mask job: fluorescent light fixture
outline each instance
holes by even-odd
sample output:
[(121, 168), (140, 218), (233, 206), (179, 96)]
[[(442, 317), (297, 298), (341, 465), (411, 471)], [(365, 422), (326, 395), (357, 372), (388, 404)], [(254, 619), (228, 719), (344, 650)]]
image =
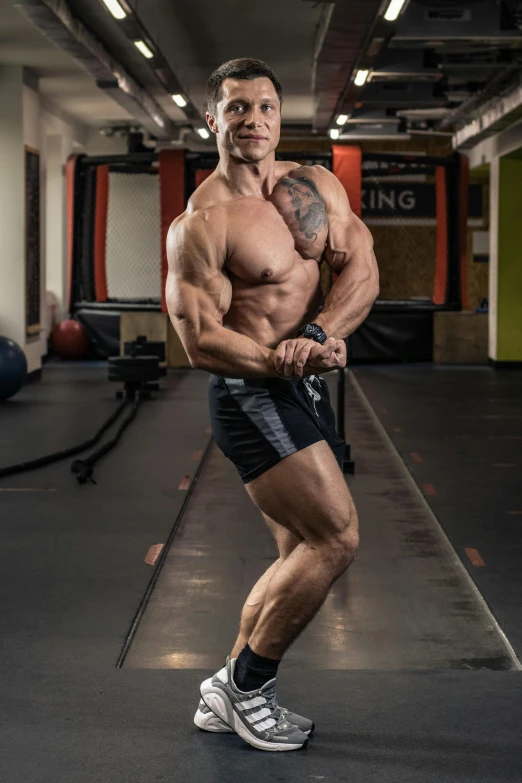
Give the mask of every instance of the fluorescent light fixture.
[(141, 54), (148, 59), (153, 58), (154, 54), (145, 43), (145, 42), (140, 40), (138, 41), (134, 41), (134, 44)]
[(405, 0), (391, 0), (391, 1), (383, 18), (388, 21), (395, 21), (398, 17), (400, 13), (405, 2)]
[(115, 18), (119, 20), (124, 18), (128, 15), (126, 12), (117, 0), (103, 0), (104, 3), (113, 16)]
[(359, 87), (364, 85), (367, 79), (369, 74), (369, 70), (358, 70), (355, 77), (354, 82), (355, 85)]
[(198, 128), (197, 131), (200, 136), (204, 139), (208, 139), (210, 134), (209, 133), (205, 128)]
[(329, 135), (331, 139), (336, 140), (339, 138), (340, 132), (338, 129), (332, 129), (329, 131)]
[(174, 94), (171, 99), (175, 102), (178, 107), (182, 108), (186, 107), (187, 103), (187, 102), (183, 96), (184, 95), (178, 94)]
[(348, 115), (344, 114), (339, 114), (336, 120), (336, 123), (341, 126), (345, 124), (346, 123), (348, 119)]

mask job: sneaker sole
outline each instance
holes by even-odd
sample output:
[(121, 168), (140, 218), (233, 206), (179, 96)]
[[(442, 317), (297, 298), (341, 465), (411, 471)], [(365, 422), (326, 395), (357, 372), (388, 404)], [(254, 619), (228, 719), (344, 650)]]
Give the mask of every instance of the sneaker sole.
[[(202, 730), (218, 733), (232, 733), (235, 731), (232, 729), (219, 718), (212, 713), (203, 713), (198, 709), (194, 717), (194, 722), (196, 726)], [(311, 737), (316, 726), (312, 723), (312, 728), (302, 732), (310, 737)]]
[(194, 723), (200, 730), (217, 733), (233, 733), (232, 729), (213, 713), (203, 713), (198, 709), (194, 717)]
[(279, 751), (281, 752), (301, 749), (306, 747), (308, 743), (308, 737), (302, 744), (269, 742), (260, 739), (251, 733), (234, 711), (232, 703), (224, 691), (219, 688), (215, 688), (212, 683), (212, 677), (201, 684), (201, 695), (204, 702), (215, 715), (223, 721), (248, 743), (258, 749), (275, 752)]

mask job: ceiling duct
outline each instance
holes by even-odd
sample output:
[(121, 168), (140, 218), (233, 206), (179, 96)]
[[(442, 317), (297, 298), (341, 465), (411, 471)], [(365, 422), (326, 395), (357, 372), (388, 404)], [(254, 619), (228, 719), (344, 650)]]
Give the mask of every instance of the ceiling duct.
[(97, 85), (121, 105), (151, 133), (158, 138), (170, 138), (175, 135), (175, 125), (169, 117), (150, 95), (112, 58), (104, 47), (70, 11), (64, 0), (15, 0), (14, 5), (50, 40), (80, 63), (96, 80)]
[(503, 25), (502, 8), (501, 3), (494, 0), (470, 0), (461, 2), (454, 0), (448, 3), (439, 2), (412, 2), (397, 23), (394, 36), (394, 45), (403, 44), (420, 43), (430, 45), (432, 41), (441, 44), (462, 41), (469, 43), (473, 41), (516, 45), (522, 41), (522, 31), (514, 25), (512, 29), (506, 29)]
[(503, 94), (490, 99), (480, 106), (480, 114), (471, 121), (465, 124), (461, 129), (457, 130), (453, 137), (453, 146), (457, 149), (467, 149), (475, 145), (482, 140), (504, 130), (522, 119), (522, 74), (518, 73), (512, 84), (511, 88)]
[(376, 105), (388, 108), (403, 108), (409, 105), (417, 107), (444, 105), (446, 101), (443, 95), (438, 96), (434, 94), (433, 85), (420, 82), (372, 82), (365, 86), (361, 99), (365, 106)]
[(398, 122), (393, 127), (388, 124), (376, 125), (378, 124), (363, 124), (352, 126), (345, 131), (340, 136), (340, 140), (347, 141), (353, 140), (376, 139), (382, 140), (389, 139), (394, 139), (407, 140), (411, 137), (407, 133), (403, 131)]
[(396, 116), (391, 116), (384, 113), (380, 110), (370, 110), (363, 108), (359, 109), (354, 109), (344, 125), (358, 124), (362, 123), (366, 125), (374, 123), (377, 124), (397, 125), (398, 121)]
[(313, 66), (313, 88), (315, 99), (314, 130), (324, 132), (328, 129), (350, 83), (351, 75), (361, 55), (366, 49), (383, 0), (345, 0), (334, 5), (330, 4), (325, 8), (323, 25), (320, 26)]
[(371, 73), (369, 81), (373, 82), (392, 81), (413, 81), (434, 82), (443, 78), (440, 70), (434, 67), (427, 67), (425, 63), (425, 51), (420, 49), (416, 51), (412, 50), (406, 51), (394, 49), (387, 49), (379, 58)]

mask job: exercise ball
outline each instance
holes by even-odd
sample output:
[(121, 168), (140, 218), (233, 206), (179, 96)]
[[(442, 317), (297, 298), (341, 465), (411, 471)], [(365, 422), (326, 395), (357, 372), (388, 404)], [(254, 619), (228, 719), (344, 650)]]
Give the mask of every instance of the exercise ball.
[(25, 355), (19, 345), (12, 340), (6, 337), (0, 336), (0, 401), (6, 400), (16, 394), (26, 381), (27, 373), (27, 363)]
[(51, 335), (51, 344), (54, 352), (60, 357), (64, 359), (80, 359), (86, 354), (89, 346), (88, 334), (82, 324), (77, 321), (70, 319), (66, 319), (55, 325), (52, 330)]

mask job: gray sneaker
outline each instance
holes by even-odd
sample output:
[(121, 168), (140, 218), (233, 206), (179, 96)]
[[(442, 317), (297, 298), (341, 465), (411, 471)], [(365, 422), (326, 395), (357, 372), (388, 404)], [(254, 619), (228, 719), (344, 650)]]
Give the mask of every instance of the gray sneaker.
[(239, 690), (232, 679), (236, 662), (235, 658), (228, 661), (226, 666), (212, 677), (204, 681), (201, 686), (201, 696), (206, 706), (219, 718), (247, 742), (256, 748), (269, 751), (284, 751), (295, 750), (308, 746), (308, 735), (289, 722), (277, 703), (275, 690), (276, 682), (275, 677), (259, 689), (246, 693)]
[[(220, 733), (232, 733), (235, 731), (212, 712), (206, 705), (204, 701), (200, 699), (198, 707), (194, 717), (194, 722), (197, 727), (205, 731)], [(294, 725), (310, 737), (315, 729), (315, 724), (309, 719), (296, 714), (283, 707), (279, 707), (280, 712), (286, 719), (289, 723)]]

